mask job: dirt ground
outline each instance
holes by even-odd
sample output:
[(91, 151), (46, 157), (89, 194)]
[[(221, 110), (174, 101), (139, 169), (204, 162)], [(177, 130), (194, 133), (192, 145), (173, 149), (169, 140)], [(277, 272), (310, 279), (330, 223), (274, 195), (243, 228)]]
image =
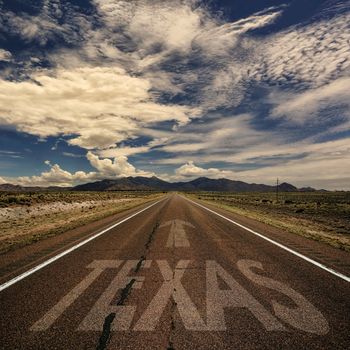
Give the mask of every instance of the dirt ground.
[[(100, 193), (93, 194), (89, 193), (75, 194), (77, 193), (53, 194), (51, 193), (46, 196), (42, 194), (38, 195), (21, 194), (15, 195), (13, 193), (8, 195), (2, 194), (0, 198), (2, 199), (2, 209), (0, 206), (0, 253), (2, 253), (32, 243), (50, 236), (56, 235), (89, 222), (91, 222), (133, 207), (155, 198), (159, 195), (157, 194), (140, 192), (139, 194), (122, 192), (110, 194)], [(11, 198), (10, 202), (5, 200)]]
[(191, 197), (202, 200), (231, 211), (260, 221), (271, 225), (308, 238), (326, 243), (343, 250), (350, 251), (350, 192), (313, 192), (279, 193), (278, 198), (275, 193), (224, 193), (203, 192), (187, 194)]

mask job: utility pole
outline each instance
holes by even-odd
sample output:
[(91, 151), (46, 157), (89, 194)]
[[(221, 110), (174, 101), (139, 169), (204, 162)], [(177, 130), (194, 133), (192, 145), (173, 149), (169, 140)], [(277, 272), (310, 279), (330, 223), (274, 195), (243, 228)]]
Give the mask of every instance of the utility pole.
[(276, 200), (277, 204), (279, 200), (279, 192), (278, 194), (279, 190), (279, 180), (277, 177), (276, 186)]

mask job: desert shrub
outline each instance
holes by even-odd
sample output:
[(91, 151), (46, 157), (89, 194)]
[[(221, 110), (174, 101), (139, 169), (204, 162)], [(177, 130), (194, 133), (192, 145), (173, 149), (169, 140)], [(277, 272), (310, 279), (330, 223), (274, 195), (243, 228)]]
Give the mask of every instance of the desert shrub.
[(15, 204), (19, 203), (19, 198), (16, 196), (11, 196), (7, 197), (7, 202), (10, 204)]

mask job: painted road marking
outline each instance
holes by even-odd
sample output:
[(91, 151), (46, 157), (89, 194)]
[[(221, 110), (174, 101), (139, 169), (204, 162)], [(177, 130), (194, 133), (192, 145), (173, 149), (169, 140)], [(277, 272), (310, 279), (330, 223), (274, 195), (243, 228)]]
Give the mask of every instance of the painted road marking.
[(188, 247), (191, 245), (190, 244), (185, 231), (184, 226), (186, 226), (194, 228), (194, 226), (188, 222), (187, 222), (177, 219), (169, 221), (168, 221), (160, 226), (160, 228), (168, 226), (170, 226), (170, 230), (167, 242), (166, 247)]
[(84, 280), (83, 280), (64, 297), (42, 318), (31, 327), (31, 331), (43, 331), (48, 329), (79, 296), (97, 279), (106, 268), (117, 268), (121, 265), (123, 261), (115, 260), (100, 260), (96, 261), (86, 267), (94, 269), (90, 274), (86, 276)]
[(262, 234), (255, 231), (235, 221), (204, 206), (196, 202), (185, 197), (181, 197), (192, 203), (218, 216), (244, 229), (249, 232), (254, 234), (267, 241), (273, 244), (306, 261), (344, 280), (350, 283), (350, 277), (343, 274), (325, 265), (306, 256), (282, 244), (267, 237)]
[(191, 330), (202, 331), (207, 330), (207, 328), (199, 313), (182, 284), (181, 280), (191, 260), (181, 260), (177, 263), (174, 272), (170, 267), (167, 261), (163, 260), (158, 260), (157, 263), (162, 275), (164, 281), (161, 287), (136, 324), (133, 330), (140, 331), (154, 331), (165, 308), (172, 297), (186, 329)]
[[(77, 328), (77, 331), (99, 331), (103, 330), (105, 319), (112, 315), (111, 331), (151, 331), (155, 330), (168, 303), (172, 301), (177, 310), (185, 329), (192, 331), (227, 331), (227, 326), (224, 313), (228, 309), (242, 308), (249, 311), (267, 331), (289, 331), (286, 326), (306, 332), (321, 335), (327, 334), (329, 330), (328, 323), (320, 311), (315, 308), (305, 297), (287, 285), (266, 276), (261, 263), (257, 261), (243, 259), (237, 262), (237, 266), (242, 275), (253, 283), (283, 295), (292, 301), (293, 306), (289, 307), (273, 299), (267, 301), (271, 306), (271, 312), (256, 299), (227, 271), (217, 261), (209, 260), (205, 262), (206, 269), (203, 273), (206, 283), (205, 305), (206, 309), (206, 321), (201, 316), (197, 307), (191, 299), (182, 282), (185, 273), (189, 278), (194, 271), (191, 267), (192, 260), (179, 260), (174, 271), (166, 260), (145, 260), (140, 268), (149, 268), (156, 265), (163, 279), (162, 284), (133, 327), (132, 326), (137, 305), (127, 305), (112, 302), (119, 290), (125, 290), (125, 286), (131, 286), (129, 290), (145, 288), (145, 276), (128, 276), (135, 273), (135, 268), (138, 264), (138, 260), (128, 260), (124, 262), (119, 260), (96, 260), (86, 267), (94, 270), (55, 305), (39, 320), (31, 327), (31, 331), (44, 331), (49, 329), (53, 324), (73, 302), (77, 300), (96, 279), (104, 269), (121, 267), (116, 276), (105, 290)], [(227, 285), (225, 289), (220, 288), (219, 279)]]
[(85, 240), (79, 243), (57, 255), (51, 258), (31, 269), (0, 285), (0, 292), (5, 289), (29, 276), (47, 266), (57, 260), (77, 249), (93, 240), (121, 224), (129, 220), (139, 214), (159, 203), (165, 199), (163, 198), (137, 212), (118, 222), (101, 231)]
[(237, 262), (238, 269), (250, 280), (259, 285), (278, 292), (285, 295), (295, 303), (297, 307), (290, 308), (282, 304), (275, 300), (271, 302), (276, 316), (293, 327), (306, 332), (322, 335), (327, 334), (329, 330), (328, 322), (320, 312), (307, 300), (299, 293), (286, 285), (278, 281), (276, 281), (266, 276), (255, 273), (252, 269), (256, 269), (263, 270), (263, 265), (259, 262), (251, 260), (241, 260)]
[[(263, 326), (268, 331), (283, 331), (287, 329), (260, 303), (250, 294), (226, 271), (215, 261), (207, 261), (206, 267), (207, 289), (207, 305), (208, 329), (214, 331), (223, 331), (227, 330), (224, 311), (227, 307), (236, 308), (247, 308)], [(228, 285), (229, 289), (225, 290), (221, 290), (219, 287), (219, 277)]]
[[(113, 330), (127, 330), (129, 329), (136, 310), (136, 306), (112, 305), (112, 301), (118, 291), (124, 288), (132, 282), (131, 288), (135, 288), (140, 289), (144, 280), (144, 276), (136, 276), (130, 277), (129, 274), (134, 271), (139, 261), (137, 260), (127, 260), (117, 275), (105, 291), (97, 301), (91, 310), (79, 326), (77, 330), (84, 331), (102, 331), (104, 323), (107, 316), (113, 313), (115, 314), (115, 318), (111, 328)], [(147, 264), (142, 267), (147, 267), (151, 265)]]

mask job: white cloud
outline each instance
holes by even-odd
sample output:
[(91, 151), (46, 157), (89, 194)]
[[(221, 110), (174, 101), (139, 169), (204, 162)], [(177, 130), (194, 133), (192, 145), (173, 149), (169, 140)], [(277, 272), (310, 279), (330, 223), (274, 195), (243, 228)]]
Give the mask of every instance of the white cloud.
[[(307, 154), (303, 157), (295, 159), (288, 159), (274, 165), (269, 165), (253, 169), (236, 171), (199, 167), (195, 165), (193, 161), (188, 162), (175, 170), (175, 175), (168, 177), (171, 181), (187, 179), (191, 179), (203, 176), (211, 178), (221, 178), (221, 177), (248, 182), (274, 184), (277, 177), (283, 182), (288, 182), (300, 187), (309, 186), (311, 185), (317, 188), (324, 188), (332, 190), (350, 190), (350, 138), (340, 140), (308, 145), (304, 150), (301, 144), (297, 147), (290, 146), (289, 150), (286, 149), (281, 151), (288, 151), (293, 154), (297, 155), (304, 151)], [(272, 156), (272, 149), (270, 153), (261, 153), (260, 156), (263, 154)], [(252, 154), (259, 156), (258, 152)]]
[(67, 157), (76, 158), (83, 158), (84, 156), (80, 154), (77, 154), (69, 152), (62, 152), (63, 155)]
[(271, 13), (260, 13), (254, 14), (246, 18), (230, 23), (219, 24), (211, 22), (209, 26), (196, 37), (195, 44), (200, 46), (203, 50), (205, 55), (212, 56), (219, 56), (232, 54), (231, 50), (237, 45), (242, 35), (250, 31), (251, 30), (263, 27), (275, 21), (280, 16), (282, 12), (274, 9)]
[(235, 175), (233, 171), (223, 170), (215, 168), (209, 168), (207, 169), (196, 166), (193, 161), (188, 161), (187, 163), (181, 166), (175, 170), (175, 178), (177, 179), (181, 179), (185, 178), (188, 179), (192, 179), (200, 177), (219, 178), (231, 178)]
[(107, 28), (115, 33), (119, 31), (125, 32), (133, 41), (137, 45), (140, 56), (143, 56), (149, 52), (153, 51), (157, 45), (162, 45), (162, 51), (175, 50), (186, 51), (190, 49), (192, 41), (199, 32), (201, 28), (204, 17), (204, 10), (200, 7), (193, 8), (190, 1), (146, 1), (142, 0), (137, 2), (123, 1), (123, 0), (116, 2), (112, 0), (94, 0), (102, 20)]
[(7, 61), (7, 62), (12, 60), (12, 56), (11, 52), (8, 51), (3, 49), (0, 49), (0, 61)]
[(348, 24), (350, 20), (350, 13), (346, 12), (325, 20), (320, 19), (311, 24), (295, 26), (278, 34), (270, 36), (266, 39), (261, 41), (258, 50), (259, 54), (262, 58), (255, 71), (252, 75), (258, 79), (269, 79), (282, 84), (294, 84), (295, 88), (303, 88), (308, 87), (317, 88), (327, 83), (349, 71), (350, 65), (350, 45), (349, 47), (350, 34), (348, 28)]
[(1, 177), (0, 178), (0, 184), (3, 184), (7, 182), (6, 180)]
[(191, 49), (191, 45), (193, 40), (200, 31), (202, 14), (200, 11), (195, 11), (185, 3), (181, 4), (177, 1), (164, 3), (160, 7), (158, 2), (148, 2), (137, 7), (131, 20), (129, 26), (129, 31), (132, 37), (138, 40), (138, 44), (145, 50), (153, 50), (156, 45), (162, 44), (165, 50), (174, 50), (187, 51)]
[[(142, 136), (148, 136), (148, 137), (152, 135), (153, 139), (146, 144), (142, 146), (135, 146), (131, 147), (120, 144), (116, 147), (114, 147), (102, 150), (98, 150), (97, 153), (99, 156), (107, 158), (113, 158), (123, 156), (129, 156), (139, 154), (146, 153), (153, 149), (158, 148), (163, 145), (167, 143), (169, 137), (162, 137), (163, 133), (161, 130), (158, 135), (157, 130), (142, 130), (141, 132)], [(167, 135), (171, 135), (171, 132), (168, 132)]]
[[(105, 24), (104, 28), (99, 30), (99, 41), (92, 39), (96, 34), (90, 35), (88, 46), (97, 55), (101, 54), (100, 42), (105, 42), (113, 46), (110, 38), (115, 38), (115, 43), (119, 41), (119, 45), (130, 48), (128, 53), (118, 53), (118, 61), (123, 65), (149, 79), (153, 88), (162, 93), (166, 92), (174, 94), (183, 92), (185, 87), (191, 87), (191, 103), (199, 104), (202, 109), (214, 109), (219, 106), (227, 106), (238, 105), (244, 96), (245, 91), (244, 82), (248, 75), (251, 58), (257, 45), (255, 41), (251, 43), (241, 58), (239, 53), (244, 45), (244, 35), (251, 30), (263, 27), (275, 21), (281, 13), (282, 6), (278, 8), (271, 8), (238, 21), (227, 23), (218, 16), (211, 14), (206, 7), (195, 1), (149, 1), (141, 0), (136, 2), (105, 0), (95, 0), (101, 21)], [(198, 67), (188, 67), (188, 60), (191, 57), (202, 62)], [(240, 48), (235, 50), (238, 44)]]
[[(322, 118), (334, 118), (324, 112), (330, 107), (342, 107), (344, 122), (326, 130), (315, 130), (319, 135), (339, 131), (347, 131), (349, 122), (349, 80), (350, 58), (349, 11), (336, 11), (330, 16), (294, 26), (275, 34), (250, 35), (250, 31), (273, 23), (283, 11), (283, 7), (271, 8), (231, 23), (208, 12), (202, 2), (193, 0), (155, 1), (94, 0), (90, 3), (97, 5), (97, 13), (85, 15), (71, 5), (55, 0), (46, 1), (41, 12), (35, 16), (3, 12), (0, 21), (0, 29), (5, 33), (19, 36), (23, 41), (44, 47), (49, 43), (69, 43), (65, 48), (56, 48), (40, 57), (42, 50), (35, 50), (35, 61), (23, 62), (23, 79), (32, 78), (25, 81), (0, 80), (0, 124), (11, 125), (21, 131), (42, 137), (64, 135), (69, 143), (93, 151), (89, 157), (99, 170), (88, 176), (118, 176), (122, 174), (141, 174), (124, 158), (136, 154), (144, 154), (155, 149), (167, 153), (168, 159), (154, 159), (155, 164), (185, 164), (180, 172), (197, 173), (201, 176), (222, 176), (221, 170), (201, 168), (187, 161), (192, 160), (201, 164), (219, 160), (228, 162), (256, 164), (261, 170), (250, 170), (240, 174), (250, 178), (270, 179), (269, 168), (262, 167), (266, 158), (301, 157), (321, 172), (328, 158), (336, 170), (348, 158), (339, 143), (315, 145), (312, 138), (290, 144), (290, 130), (255, 130), (253, 125), (255, 115), (224, 117), (218, 113), (207, 114), (203, 124), (190, 123), (191, 119), (205, 112), (231, 108), (238, 105), (256, 85), (262, 86), (270, 93), (272, 84), (280, 84), (284, 88), (269, 95), (268, 101), (273, 107), (270, 117), (283, 118), (294, 123), (293, 136), (298, 133), (304, 122), (311, 121), (320, 127)], [(70, 183), (84, 177), (85, 173), (69, 173), (54, 164), (51, 170), (40, 175), (37, 181), (61, 180)], [(299, 169), (300, 160), (284, 161), (280, 173), (284, 167), (300, 181), (293, 169)], [(140, 145), (135, 140), (135, 146), (125, 146), (122, 141), (136, 139), (140, 136), (152, 137), (153, 141)], [(163, 93), (186, 99), (181, 105), (167, 105)], [(156, 129), (157, 123), (170, 121), (183, 127), (165, 130)], [(37, 63), (48, 61), (57, 68), (37, 71)], [(324, 147), (336, 148), (340, 155), (332, 159)], [(12, 54), (1, 49), (0, 56), (10, 61)], [(278, 173), (280, 169), (270, 164), (271, 171)], [(259, 101), (249, 104), (253, 111)], [(225, 175), (236, 176), (237, 172)]]
[(124, 155), (114, 158), (114, 162), (110, 159), (106, 158), (107, 159), (101, 159), (97, 156), (91, 152), (87, 152), (87, 158), (92, 166), (101, 174), (108, 177), (113, 176), (119, 177), (132, 176), (153, 176), (154, 174), (152, 173), (136, 170), (134, 166), (128, 162), (128, 158)]
[(283, 162), (284, 163), (258, 169), (240, 172), (236, 173), (237, 178), (245, 181), (270, 183), (271, 185), (278, 176), (281, 181), (289, 182), (300, 187), (311, 185), (320, 188), (344, 190), (350, 190), (350, 140), (348, 139), (348, 146), (346, 152), (338, 152), (331, 149), (328, 152), (324, 151), (312, 153), (301, 159), (297, 159)]
[(157, 103), (149, 91), (151, 87), (148, 81), (144, 79), (130, 76), (121, 68), (86, 67), (69, 70), (61, 68), (53, 73), (47, 72), (32, 74), (33, 81), (15, 82), (0, 80), (0, 123), (15, 126), (18, 130), (42, 137), (64, 135), (78, 135), (69, 139), (69, 143), (88, 149), (97, 148), (107, 148), (137, 134), (138, 130), (161, 121), (173, 121), (180, 124), (185, 124), (199, 112), (186, 106), (164, 105)]
[(332, 17), (326, 20), (322, 19), (309, 23), (303, 23), (289, 28), (276, 34), (265, 35), (259, 38), (246, 35), (250, 29), (263, 27), (272, 22), (281, 14), (281, 10), (276, 9), (269, 12), (256, 14), (234, 23), (226, 23), (222, 25), (214, 25), (210, 31), (205, 31), (195, 38), (200, 44), (203, 37), (203, 53), (207, 58), (216, 57), (206, 62), (210, 68), (203, 69), (203, 73), (206, 77), (207, 86), (199, 91), (202, 108), (215, 109), (216, 107), (237, 106), (252, 87), (251, 83), (280, 85), (292, 92), (319, 88), (334, 81), (349, 75), (350, 69), (350, 37), (348, 26), (350, 19), (350, 13), (346, 12)]
[(18, 177), (19, 178), (8, 178), (9, 182), (17, 184), (24, 186), (70, 186), (75, 183), (87, 182), (93, 180), (97, 179), (97, 174), (94, 172), (86, 173), (82, 171), (78, 171), (74, 173), (71, 173), (67, 171), (62, 169), (58, 164), (50, 165), (45, 163), (50, 166), (50, 171), (43, 172), (39, 175)]
[(190, 158), (191, 155), (199, 160), (202, 155), (206, 156), (211, 155), (214, 160), (221, 159), (225, 160), (227, 155), (237, 153), (246, 148), (253, 145), (260, 144), (266, 139), (268, 133), (262, 133), (254, 129), (251, 125), (253, 119), (253, 115), (247, 114), (242, 114), (219, 118), (214, 118), (203, 123), (193, 123), (181, 128), (173, 135), (169, 137), (164, 141), (164, 145), (157, 149), (170, 153), (176, 154), (181, 157), (186, 156)]
[[(285, 117), (289, 120), (296, 123), (303, 123), (316, 117), (317, 113), (325, 109), (330, 106), (335, 107), (340, 106), (344, 111), (343, 116), (350, 117), (350, 77), (340, 78), (318, 88), (313, 89), (300, 93), (284, 93), (271, 94), (270, 99), (271, 103), (279, 103), (273, 110), (271, 115), (274, 117)], [(318, 118), (318, 123), (320, 122), (320, 118)]]
[[(224, 177), (247, 182), (258, 182), (262, 183), (273, 184), (277, 177), (282, 181), (286, 181), (294, 184), (300, 187), (313, 185), (319, 188), (334, 189), (343, 189), (350, 190), (350, 148), (350, 138), (320, 143), (308, 144), (305, 141), (295, 145), (284, 146), (275, 148), (271, 145), (259, 151), (258, 147), (250, 151), (243, 152), (234, 156), (226, 155), (225, 160), (235, 162), (246, 161), (253, 157), (291, 156), (291, 159), (284, 159), (283, 163), (279, 162), (276, 165), (270, 164), (253, 169), (226, 173)], [(188, 165), (180, 167), (181, 171), (196, 174), (199, 176), (216, 176), (215, 171), (209, 172), (210, 169), (197, 168), (190, 163)], [(255, 158), (254, 163), (259, 163)], [(298, 157), (303, 153), (304, 157)], [(215, 159), (206, 159), (209, 161)]]
[[(303, 152), (305, 156), (295, 159), (287, 159), (280, 163), (247, 170), (225, 170), (214, 168), (199, 167), (192, 161), (188, 161), (174, 171), (173, 175), (164, 174), (158, 175), (164, 179), (172, 181), (189, 180), (203, 176), (211, 178), (227, 178), (249, 182), (273, 184), (277, 176), (282, 181), (289, 182), (300, 187), (310, 185), (319, 188), (350, 190), (350, 142), (349, 138), (340, 140), (308, 145), (300, 143), (299, 145), (286, 146), (279, 151), (287, 155), (299, 155)], [(70, 186), (74, 184), (100, 180), (106, 178), (116, 178), (128, 176), (152, 176), (156, 174), (136, 169), (129, 162), (125, 156), (116, 157), (113, 161), (109, 159), (101, 159), (89, 151), (87, 157), (90, 163), (96, 170), (92, 172), (79, 171), (72, 173), (62, 169), (58, 164), (51, 165), (49, 161), (45, 162), (51, 169), (37, 176), (0, 179), (0, 183), (8, 182), (28, 186), (47, 186), (51, 185)], [(257, 149), (232, 157), (228, 156), (221, 158), (227, 161), (236, 161), (253, 157), (274, 156), (278, 155), (278, 150), (274, 150), (270, 147), (263, 150), (259, 153)]]
[[(36, 13), (31, 15), (25, 12), (20, 11), (16, 12), (2, 10), (0, 18), (0, 30), (4, 33), (9, 34), (11, 37), (16, 36), (26, 43), (34, 43), (44, 48), (50, 42), (55, 45), (57, 41), (69, 44), (74, 44), (81, 42), (91, 27), (91, 17), (79, 12), (78, 8), (68, 2), (64, 2), (57, 0), (44, 1), (41, 6), (33, 4)], [(32, 51), (29, 48), (28, 52)]]
[(118, 157), (123, 156), (127, 156), (144, 153), (148, 152), (150, 150), (150, 146), (142, 146), (138, 147), (123, 147), (111, 148), (99, 151), (98, 154), (103, 157), (110, 158)]
[(50, 167), (50, 171), (43, 171), (40, 175), (16, 177), (4, 179), (0, 178), (0, 183), (8, 182), (25, 186), (70, 186), (82, 183), (101, 180), (106, 178), (113, 179), (131, 176), (143, 176), (147, 177), (154, 176), (154, 173), (152, 173), (136, 169), (133, 165), (128, 162), (128, 158), (125, 156), (120, 156), (113, 159), (101, 159), (89, 151), (86, 156), (92, 167), (96, 169), (96, 171), (89, 172), (79, 171), (72, 173), (63, 169), (57, 164), (52, 165), (50, 161), (46, 160), (44, 163)]
[(31, 16), (23, 13), (19, 16), (14, 13), (9, 11), (10, 12), (3, 12), (1, 16), (3, 20), (0, 20), (0, 29), (4, 32), (8, 32), (12, 35), (16, 35), (20, 36), (23, 40), (29, 42), (33, 40), (41, 45), (45, 45), (50, 39), (54, 37), (56, 33), (62, 32), (66, 31), (64, 26), (61, 27), (57, 25), (53, 19), (47, 16), (40, 15), (38, 16)]

